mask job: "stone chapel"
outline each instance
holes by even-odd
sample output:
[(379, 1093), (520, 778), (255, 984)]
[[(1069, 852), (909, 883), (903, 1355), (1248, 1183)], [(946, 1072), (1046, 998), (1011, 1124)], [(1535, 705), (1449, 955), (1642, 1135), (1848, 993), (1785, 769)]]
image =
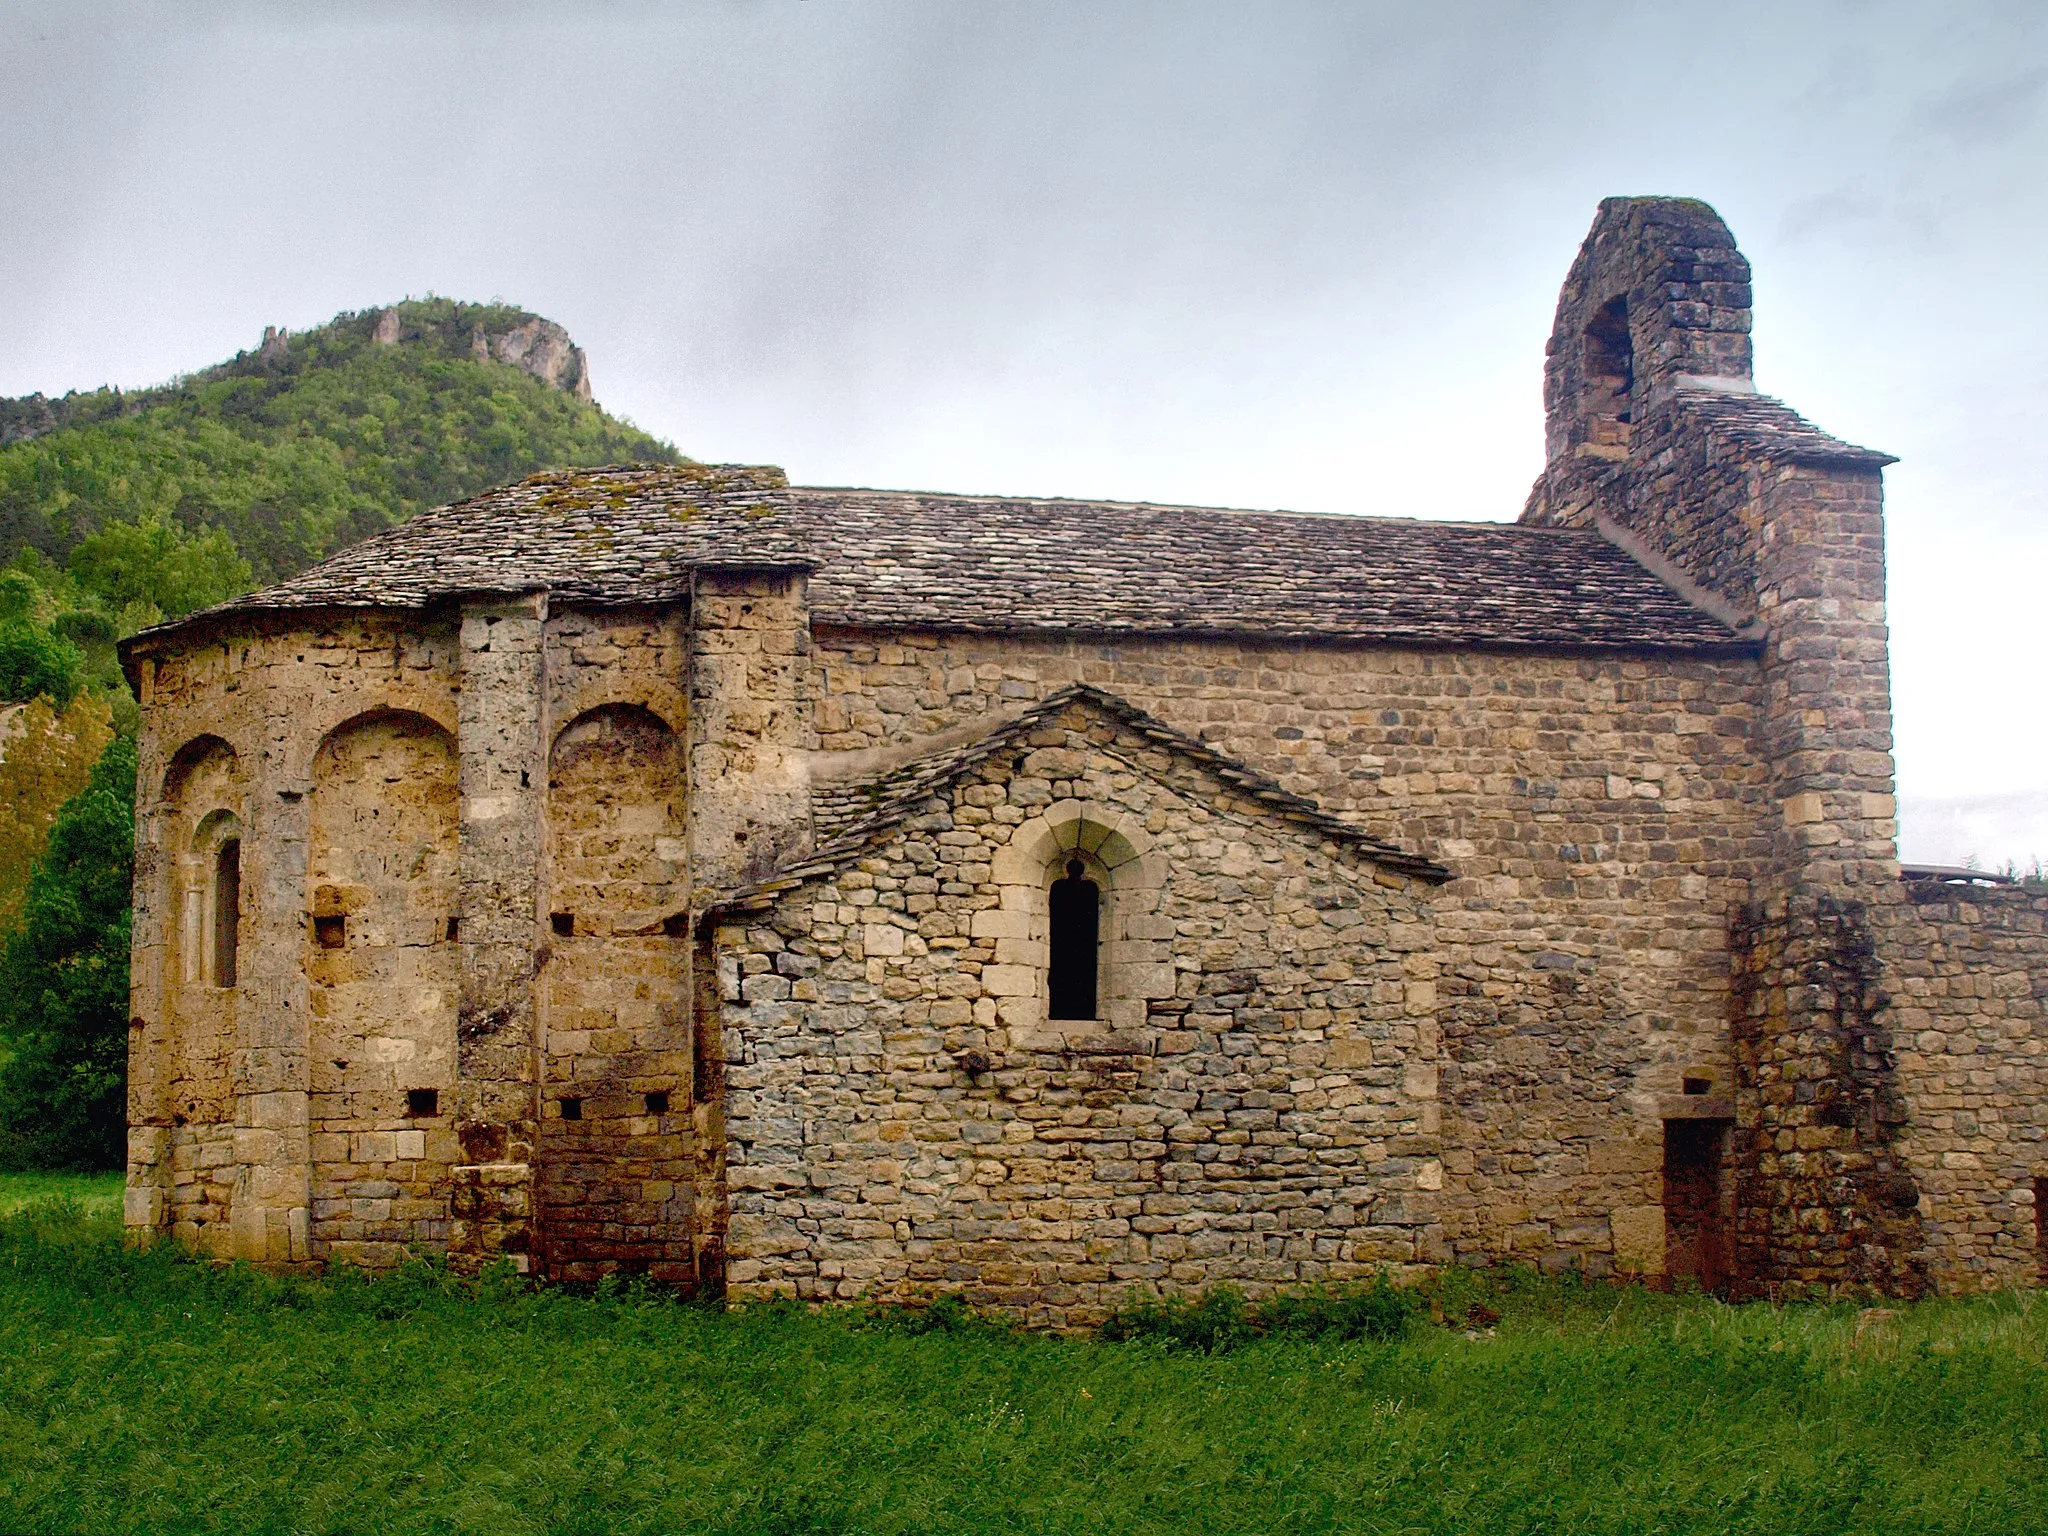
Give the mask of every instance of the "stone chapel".
[(2038, 1280), (2048, 1251), (2048, 896), (1902, 870), (1896, 858), (1879, 453), (1834, 439), (1752, 385), (1750, 270), (1720, 218), (1695, 200), (1607, 200), (1565, 281), (1544, 368), (1548, 461), (1517, 524), (793, 487), (774, 469), (697, 465), (551, 473), (416, 518), (279, 585), (133, 637), (123, 658), (141, 704), (127, 1216), (132, 1231), (267, 1263), (393, 1263), (410, 1249), (576, 1283), (624, 1269), (712, 1295), (913, 1300), (949, 1290), (1036, 1324), (1085, 1324), (1135, 1290), (1286, 1286), (1427, 1265), (1519, 1263), (1718, 1287), (1914, 1293)]

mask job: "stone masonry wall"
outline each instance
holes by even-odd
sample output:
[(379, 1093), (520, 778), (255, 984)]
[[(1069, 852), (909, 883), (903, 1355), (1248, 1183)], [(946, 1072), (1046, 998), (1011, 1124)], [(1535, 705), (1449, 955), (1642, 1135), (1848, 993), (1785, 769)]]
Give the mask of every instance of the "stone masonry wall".
[(143, 890), (136, 904), (137, 923), (162, 936), (162, 963), (144, 976), (152, 1006), (135, 1010), (134, 1064), (129, 1083), (130, 1159), (150, 1172), (128, 1201), (134, 1218), (152, 1228), (167, 1228), (187, 1245), (228, 1253), (235, 1185), (243, 1174), (235, 1156), (233, 1054), (238, 1034), (239, 989), (215, 974), (215, 857), (222, 838), (238, 836), (247, 813), (242, 763), (224, 741), (208, 736), (193, 742), (164, 772), (163, 793), (146, 815), (137, 860)]
[(690, 834), (694, 880), (707, 891), (729, 890), (769, 871), (810, 845), (810, 795), (805, 754), (814, 744), (812, 644), (805, 577), (792, 571), (705, 568), (695, 573), (687, 682), (693, 723), (690, 739)]
[(1927, 1286), (1918, 1187), (1897, 1144), (1908, 1114), (1882, 988), (1883, 969), (1867, 908), (1804, 892), (1750, 904), (1739, 913), (1733, 935), (1737, 970), (1734, 1036), (1738, 1066), (1735, 1227), (1738, 1290), (1749, 1294), (1791, 1285), (1838, 1294), (1870, 1291), (1914, 1296)]
[[(453, 616), (330, 614), (246, 620), (237, 634), (137, 661), (144, 709), (132, 995), (130, 1225), (227, 1257), (391, 1263), (405, 1248), (525, 1253), (555, 1204), (560, 1272), (584, 1278), (623, 1263), (687, 1280), (701, 1155), (687, 1024), (690, 947), (681, 747), (654, 752), (670, 765), (667, 787), (640, 773), (634, 720), (678, 733), (686, 720), (687, 616), (680, 608), (550, 613), (516, 603), (472, 609), (467, 656)], [(241, 952), (236, 984), (221, 987), (206, 969), (207, 853), (229, 829), (242, 837)], [(541, 1093), (564, 1096), (589, 1083), (593, 1121), (550, 1144), (543, 1120), (540, 1180), (530, 1154)], [(626, 784), (592, 785), (588, 768), (618, 747), (630, 761)], [(550, 881), (585, 928), (562, 939), (551, 933)], [(552, 769), (565, 777), (558, 815), (542, 815)], [(474, 1029), (458, 1044), (456, 1007), (467, 996)], [(547, 978), (550, 941), (562, 944), (561, 966)], [(672, 1107), (651, 1114), (647, 1094), (666, 1092)]]
[[(882, 849), (718, 932), (728, 1097), (731, 1293), (903, 1298), (956, 1289), (1036, 1323), (1071, 1325), (1098, 1317), (1130, 1289), (1185, 1288), (1227, 1278), (1256, 1290), (1421, 1261), (1442, 1184), (1435, 971), (1426, 887), (1270, 817), (1152, 742), (1078, 705), (1034, 733), (1012, 760), (989, 761), (925, 804)], [(1072, 824), (1086, 846), (1108, 846), (1105, 905), (1146, 956), (1125, 956), (1146, 999), (1142, 1027), (1048, 1019), (1032, 979), (1046, 959), (1027, 922), (1036, 882), (1055, 878), (1068, 855), (1030, 842), (1034, 827)]]
[(690, 1284), (696, 1131), (691, 1112), (689, 870), (685, 749), (688, 621), (680, 607), (573, 609), (553, 606), (545, 634), (549, 730), (546, 895), (548, 925), (540, 967), (543, 1056), (538, 1199), (543, 1270), (554, 1277), (587, 1282), (622, 1266), (672, 1283)]
[(1324, 647), (1203, 640), (887, 635), (820, 630), (820, 746), (869, 759), (887, 744), (988, 720), (1079, 680), (1105, 688), (1395, 842), (1444, 860), (1458, 877), (1435, 896), (1443, 1005), (1446, 1188), (1439, 1202), (1444, 1252), (1464, 1263), (1527, 1260), (1661, 1273), (1662, 1105), (1693, 1074), (1725, 1096), (1735, 1079), (1728, 1047), (1727, 912), (1745, 896), (1748, 870), (1769, 851), (1761, 769), (1749, 756), (1758, 684), (1754, 662)]
[(1963, 1291), (2048, 1280), (2048, 1247), (2038, 1195), (2048, 1184), (2048, 894), (2037, 888), (1960, 887), (1931, 880), (1908, 880), (1908, 901), (1885, 936), (1886, 986), (1900, 1085), (1910, 1111), (1896, 1144), (1920, 1188), (1928, 1267), (1943, 1290)]
[[(283, 1263), (314, 1258), (311, 1235), (310, 1017), (306, 957), (313, 940), (309, 858), (315, 756), (332, 731), (359, 717), (385, 710), (411, 711), (453, 731), (453, 626), (414, 615), (318, 615), (250, 623), (240, 631), (137, 661), (137, 685), (143, 707), (137, 813), (137, 882), (132, 960), (129, 1222), (140, 1234), (165, 1233), (216, 1255)], [(241, 846), (240, 938), (237, 982), (203, 1017), (192, 1011), (180, 925), (189, 893), (179, 869), (190, 829), (222, 810), (238, 817)], [(219, 1119), (194, 1119), (193, 1101), (172, 1093), (183, 1061), (217, 1062)], [(212, 789), (186, 766), (225, 753), (233, 772)], [(374, 1128), (393, 1133), (423, 1129), (409, 1118), (389, 1114)]]
[(682, 741), (666, 722), (640, 706), (612, 705), (586, 711), (558, 733), (550, 762), (548, 816), (550, 937), (542, 984), (545, 1031), (541, 1165), (543, 1238), (549, 1274), (588, 1281), (623, 1263), (667, 1281), (690, 1281), (694, 1147), (691, 1118), (689, 887)]
[(310, 922), (302, 962), (309, 985), (309, 1117), (312, 1157), (312, 1251), (356, 1263), (393, 1264), (404, 1249), (438, 1249), (448, 1240), (450, 1170), (460, 1159), (456, 1136), (443, 1115), (414, 1113), (409, 1095), (427, 1089), (451, 1098), (457, 1083), (456, 1024), (459, 954), (450, 931), (457, 900), (457, 766), (454, 740), (442, 727), (418, 714), (375, 713), (331, 732), (316, 756), (311, 797)]
[(456, 699), (460, 794), (458, 1072), (452, 1107), (463, 1154), (453, 1173), (449, 1254), (457, 1267), (472, 1268), (505, 1257), (525, 1272), (536, 1248), (535, 1150), (539, 1135), (539, 1025), (535, 982), (540, 963), (546, 764), (550, 736), (545, 685), (545, 594), (466, 602), (460, 617), (460, 684)]

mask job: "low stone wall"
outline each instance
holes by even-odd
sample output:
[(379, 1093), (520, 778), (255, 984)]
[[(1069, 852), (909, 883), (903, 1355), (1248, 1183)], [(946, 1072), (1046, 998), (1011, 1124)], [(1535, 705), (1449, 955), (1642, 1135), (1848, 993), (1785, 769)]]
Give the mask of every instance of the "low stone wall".
[(1887, 985), (1901, 1078), (1912, 1112), (1898, 1142), (1924, 1193), (1929, 1267), (1943, 1290), (1960, 1291), (2039, 1282), (2048, 1271), (2037, 1198), (2048, 1176), (2048, 891), (2035, 887), (1977, 887), (1909, 879), (1906, 905), (1886, 941)]

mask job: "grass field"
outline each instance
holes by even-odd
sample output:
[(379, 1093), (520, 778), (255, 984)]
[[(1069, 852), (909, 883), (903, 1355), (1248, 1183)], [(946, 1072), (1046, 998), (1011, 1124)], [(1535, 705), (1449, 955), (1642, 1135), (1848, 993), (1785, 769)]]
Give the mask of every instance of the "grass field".
[(0, 1173), (0, 1216), (8, 1215), (26, 1206), (55, 1200), (76, 1203), (81, 1215), (89, 1219), (120, 1221), (124, 1176), (119, 1173), (80, 1174), (68, 1173)]
[[(29, 1204), (0, 1217), (0, 1530), (45, 1532), (1110, 1533), (1811, 1533), (2048, 1532), (2048, 1310), (2027, 1294), (1935, 1303), (1882, 1316), (1849, 1307), (1725, 1308), (1707, 1299), (1517, 1280), (1481, 1291), (1464, 1279), (1437, 1299), (1456, 1318), (1476, 1299), (1502, 1314), (1494, 1329), (1419, 1325), (1399, 1344), (1263, 1341), (1217, 1356), (980, 1330), (912, 1334), (859, 1320), (764, 1309), (720, 1315), (628, 1291), (594, 1298), (455, 1284), (423, 1267), (388, 1280), (286, 1280), (123, 1251), (102, 1184), (89, 1205)], [(0, 1180), (0, 1210), (23, 1187)]]

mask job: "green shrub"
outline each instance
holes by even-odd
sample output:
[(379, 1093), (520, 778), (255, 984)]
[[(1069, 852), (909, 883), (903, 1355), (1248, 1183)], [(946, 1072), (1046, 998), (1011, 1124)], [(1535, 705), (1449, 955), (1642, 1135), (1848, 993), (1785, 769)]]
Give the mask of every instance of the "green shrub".
[(134, 522), (111, 520), (83, 539), (71, 553), (67, 568), (78, 585), (118, 613), (135, 601), (153, 604), (165, 617), (176, 618), (249, 590), (253, 570), (224, 529), (208, 527), (194, 533), (161, 513), (147, 512)]
[(1155, 1341), (1174, 1348), (1214, 1354), (1228, 1351), (1258, 1336), (1254, 1315), (1241, 1291), (1227, 1283), (1210, 1286), (1197, 1298), (1174, 1296), (1136, 1301), (1110, 1316), (1097, 1330), (1097, 1337), (1106, 1342)]
[(964, 1296), (958, 1293), (943, 1293), (922, 1306), (873, 1303), (865, 1303), (853, 1309), (850, 1315), (852, 1325), (861, 1330), (913, 1336), (983, 1332), (1005, 1333), (1013, 1331), (1011, 1325), (976, 1312)]
[(1224, 1353), (1263, 1336), (1387, 1342), (1404, 1336), (1419, 1306), (1413, 1294), (1395, 1287), (1381, 1274), (1368, 1284), (1332, 1284), (1276, 1294), (1259, 1303), (1250, 1303), (1234, 1285), (1214, 1284), (1195, 1298), (1176, 1296), (1136, 1301), (1119, 1310), (1097, 1328), (1097, 1338), (1107, 1343), (1152, 1339), (1170, 1348), (1210, 1354)]
[(1300, 1337), (1383, 1342), (1398, 1339), (1406, 1333), (1419, 1307), (1414, 1293), (1395, 1287), (1382, 1273), (1366, 1286), (1325, 1286), (1277, 1295), (1260, 1304), (1256, 1316), (1263, 1333)]

